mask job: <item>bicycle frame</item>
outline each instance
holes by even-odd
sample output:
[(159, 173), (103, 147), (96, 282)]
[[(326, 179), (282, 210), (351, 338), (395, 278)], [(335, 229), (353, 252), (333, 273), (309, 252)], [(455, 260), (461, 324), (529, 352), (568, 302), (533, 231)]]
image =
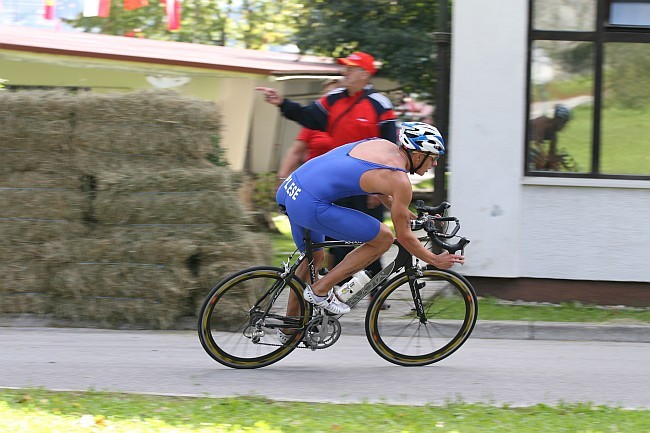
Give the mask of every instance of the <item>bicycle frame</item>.
[[(415, 279), (414, 277), (418, 275), (419, 269), (413, 265), (413, 256), (395, 240), (393, 244), (398, 246), (398, 253), (395, 259), (374, 276), (365, 284), (361, 290), (351, 296), (345, 303), (352, 308), (357, 304), (375, 289), (382, 284), (393, 274), (404, 268), (409, 278), (409, 283), (415, 304), (416, 312), (422, 323), (426, 323), (426, 318), (420, 295), (415, 284)], [(309, 268), (310, 280), (312, 284), (316, 281), (316, 270), (314, 264), (313, 251), (320, 248), (331, 247), (351, 246), (356, 247), (364, 244), (362, 242), (348, 241), (337, 241), (335, 240), (312, 243), (308, 232), (306, 230), (305, 237), (305, 250), (288, 270), (287, 275), (294, 276), (298, 267), (306, 258)], [(288, 261), (285, 265), (286, 270), (288, 267)]]

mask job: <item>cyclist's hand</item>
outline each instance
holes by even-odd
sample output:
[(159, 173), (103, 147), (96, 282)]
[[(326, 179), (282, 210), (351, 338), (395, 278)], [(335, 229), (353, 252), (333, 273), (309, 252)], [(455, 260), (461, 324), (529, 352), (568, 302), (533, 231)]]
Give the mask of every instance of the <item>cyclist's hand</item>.
[(279, 106), (283, 102), (284, 98), (276, 89), (267, 87), (257, 87), (254, 89), (264, 93), (265, 101), (277, 106)]
[(446, 269), (451, 268), (454, 264), (458, 263), (462, 265), (465, 259), (464, 256), (449, 253), (445, 251), (443, 253), (436, 255), (437, 260), (432, 264), (440, 269)]

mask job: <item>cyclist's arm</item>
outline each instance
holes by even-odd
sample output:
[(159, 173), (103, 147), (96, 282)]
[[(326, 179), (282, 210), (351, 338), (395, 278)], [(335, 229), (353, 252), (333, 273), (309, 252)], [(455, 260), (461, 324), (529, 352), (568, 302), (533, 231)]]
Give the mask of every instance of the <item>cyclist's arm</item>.
[(408, 207), (412, 199), (412, 188), (407, 176), (403, 176), (400, 182), (395, 182), (392, 195), (391, 215), (398, 242), (408, 251), (416, 257), (423, 261), (436, 267), (442, 269), (450, 268), (455, 263), (463, 263), (465, 259), (461, 256), (445, 253), (437, 255), (426, 249), (412, 231), (410, 225), (411, 213)]

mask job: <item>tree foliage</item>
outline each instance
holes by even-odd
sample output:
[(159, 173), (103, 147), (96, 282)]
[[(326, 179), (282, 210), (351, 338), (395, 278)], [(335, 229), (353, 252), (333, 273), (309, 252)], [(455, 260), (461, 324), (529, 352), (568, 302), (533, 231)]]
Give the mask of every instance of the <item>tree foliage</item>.
[(304, 13), (298, 17), (296, 40), (301, 50), (318, 54), (339, 57), (358, 50), (370, 53), (383, 63), (379, 75), (399, 81), (407, 92), (434, 93), (436, 74), (436, 46), (431, 35), (436, 29), (438, 10), (438, 2), (411, 0), (370, 0), (359, 2), (332, 0), (304, 0)]
[(66, 22), (75, 27), (91, 32), (115, 35), (125, 35), (155, 39), (208, 44), (255, 49), (261, 49), (276, 45), (286, 44), (293, 31), (294, 16), (301, 7), (297, 0), (185, 0), (182, 4), (181, 26), (178, 31), (168, 31), (165, 13), (165, 7), (156, 0), (150, 0), (150, 5), (129, 11), (124, 10), (122, 0), (112, 1), (109, 18), (79, 16)]

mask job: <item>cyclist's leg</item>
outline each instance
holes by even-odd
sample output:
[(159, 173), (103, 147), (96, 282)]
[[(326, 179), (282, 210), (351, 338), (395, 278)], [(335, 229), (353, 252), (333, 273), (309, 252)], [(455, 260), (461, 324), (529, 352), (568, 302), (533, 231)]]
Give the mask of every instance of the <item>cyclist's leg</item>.
[[(305, 250), (304, 234), (305, 228), (298, 224), (289, 217), (292, 235), (294, 242), (301, 252)], [(301, 305), (294, 292), (290, 292), (287, 309), (287, 315), (292, 316), (298, 314)], [(296, 271), (296, 276), (306, 283), (311, 284), (309, 272), (309, 264), (306, 259), (300, 265)], [(324, 252), (322, 248), (320, 248), (313, 251), (314, 267), (317, 271), (321, 267), (324, 260)], [(310, 232), (310, 237), (313, 242), (322, 242), (324, 239), (324, 235), (311, 231)], [(319, 275), (316, 271), (316, 278), (318, 279)]]
[(318, 230), (327, 236), (337, 239), (364, 242), (364, 244), (346, 255), (343, 260), (315, 283), (312, 288), (315, 294), (323, 296), (337, 283), (369, 265), (383, 255), (391, 247), (394, 237), (389, 227), (374, 218), (359, 211), (334, 205), (326, 206), (320, 205), (317, 220), (320, 226)]

